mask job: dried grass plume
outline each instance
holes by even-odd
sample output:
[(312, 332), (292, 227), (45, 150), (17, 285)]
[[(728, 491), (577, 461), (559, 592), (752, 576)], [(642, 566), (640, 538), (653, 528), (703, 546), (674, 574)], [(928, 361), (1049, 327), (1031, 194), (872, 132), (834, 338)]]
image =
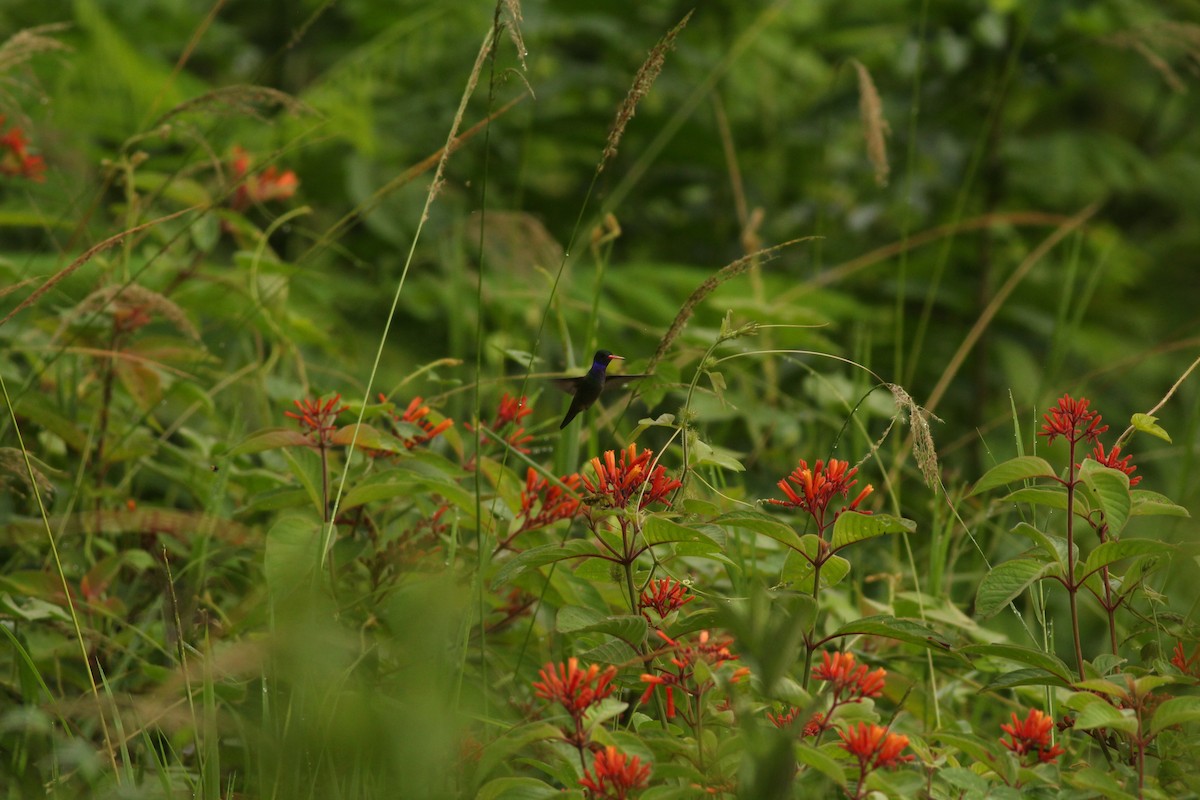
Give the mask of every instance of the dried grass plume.
[(597, 172), (602, 171), (608, 162), (616, 155), (619, 142), (628, 123), (635, 115), (637, 106), (649, 91), (662, 69), (666, 55), (673, 47), (675, 39), (687, 24), (694, 12), (690, 12), (650, 50), (646, 59), (636, 74), (627, 95), (619, 108), (608, 136), (602, 158), (597, 168)]
[(876, 185), (887, 186), (890, 169), (887, 157), (886, 144), (886, 136), (890, 134), (890, 128), (883, 114), (882, 102), (868, 71), (862, 63), (856, 60), (852, 60), (858, 79), (860, 107), (860, 114), (864, 128), (868, 158), (874, 168)]

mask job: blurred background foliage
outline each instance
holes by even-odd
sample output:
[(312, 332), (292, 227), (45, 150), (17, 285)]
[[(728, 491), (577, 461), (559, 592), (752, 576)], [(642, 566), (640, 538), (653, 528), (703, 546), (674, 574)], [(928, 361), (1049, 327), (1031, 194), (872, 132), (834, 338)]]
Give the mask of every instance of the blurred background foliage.
[[(859, 361), (924, 404), (943, 380), (934, 429), (948, 486), (959, 486), (1031, 443), (1042, 412), (1063, 391), (1090, 396), (1117, 433), (1131, 413), (1151, 409), (1183, 373), (1197, 352), (1200, 232), (1200, 8), (1195, 3), (1128, 0), (749, 2), (702, 0), (589, 195), (615, 112), (648, 50), (694, 6), (666, 0), (523, 1), (524, 60), (506, 37), (467, 106), (463, 130), (506, 108), (455, 152), (416, 252), (382, 362), (382, 389), (435, 398), (448, 417), (470, 419), (476, 326), (483, 326), (483, 378), (522, 373), (512, 354), (532, 349), (557, 271), (564, 269), (537, 352), (539, 371), (578, 367), (598, 345), (626, 356), (631, 373), (644, 366), (690, 293), (720, 268), (761, 247), (812, 235), (708, 295), (645, 389), (653, 413), (678, 412), (685, 384), (729, 311), (736, 323), (819, 326), (764, 330), (728, 349), (816, 349)], [(96, 257), (0, 332), (19, 405), (37, 405), (40, 392), (63, 417), (88, 417), (98, 403), (66, 390), (74, 363), (51, 354), (55, 331), (98, 285), (130, 278), (186, 308), (204, 349), (171, 342), (183, 378), (123, 409), (161, 434), (175, 412), (204, 397), (208, 406), (154, 469), (142, 469), (103, 498), (111, 506), (129, 494), (226, 514), (255, 489), (248, 471), (239, 490), (203, 469), (208, 458), (249, 430), (282, 423), (281, 412), (306, 393), (360, 395), (420, 218), (432, 171), (386, 187), (442, 147), (494, 8), (485, 2), (370, 0), (199, 3), (194, 0), (77, 0), (0, 5), (0, 32), (67, 22), (52, 35), (68, 49), (42, 51), (2, 75), (0, 113), (26, 130), (47, 161), (46, 182), (0, 189), (0, 275), (6, 284), (55, 273), (90, 245), (148, 219), (221, 198), (233, 147), (300, 176), (295, 200), (246, 211), (271, 236), (265, 256), (223, 211), (171, 225)], [(749, 466), (743, 496), (765, 497), (799, 457), (861, 457), (893, 413), (884, 392), (857, 406), (872, 384), (858, 371), (816, 359), (757, 356), (722, 368), (725, 387), (697, 401), (703, 439), (734, 451)], [(1188, 381), (1158, 414), (1175, 444), (1137, 437), (1131, 448), (1146, 484), (1195, 509), (1198, 390)], [(886, 181), (867, 157), (857, 63), (869, 71), (888, 125)], [(945, 510), (910, 468), (893, 499), (924, 528), (946, 525)], [(1005, 283), (1060, 224), (1095, 204), (1094, 214), (1042, 256), (1005, 297)], [(535, 387), (533, 428), (545, 453), (557, 432), (558, 402)], [(637, 404), (589, 447), (607, 449), (649, 411)], [(209, 396), (204, 392), (253, 363), (256, 377)], [(947, 372), (974, 325), (990, 318), (959, 368)], [(403, 385), (416, 368), (447, 356), (464, 363), (440, 366)], [(222, 94), (245, 85), (271, 87), (279, 94)], [(905, 456), (895, 435), (879, 463)], [(472, 300), (482, 266), (482, 321)], [(237, 562), (212, 565), (235, 584)], [(842, 425), (853, 407), (864, 427)], [(4, 297), (6, 314), (25, 294)], [(898, 553), (875, 554), (881, 568)]]

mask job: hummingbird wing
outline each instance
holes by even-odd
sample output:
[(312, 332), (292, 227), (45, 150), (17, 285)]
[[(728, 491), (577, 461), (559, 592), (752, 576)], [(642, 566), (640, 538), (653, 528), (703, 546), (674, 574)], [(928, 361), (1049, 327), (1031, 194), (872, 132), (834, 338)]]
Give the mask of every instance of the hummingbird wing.
[[(632, 374), (608, 375), (605, 380), (604, 391), (614, 388), (618, 388), (634, 380), (651, 377), (652, 373)], [(582, 377), (570, 377), (568, 378), (552, 378), (547, 380), (563, 392), (574, 395), (579, 387)]]
[(606, 376), (603, 392), (612, 389), (619, 388), (632, 381), (652, 376), (651, 372), (644, 374), (622, 374)]

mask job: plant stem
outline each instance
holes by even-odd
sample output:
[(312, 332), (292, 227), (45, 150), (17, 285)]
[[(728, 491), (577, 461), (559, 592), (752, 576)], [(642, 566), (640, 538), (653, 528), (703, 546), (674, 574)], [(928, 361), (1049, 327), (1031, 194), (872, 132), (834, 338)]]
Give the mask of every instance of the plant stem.
[(1065, 584), (1068, 590), (1073, 641), (1077, 664), (1077, 668), (1080, 680), (1085, 678), (1077, 603), (1077, 592), (1079, 587), (1075, 579), (1075, 566), (1076, 558), (1074, 542), (1074, 500), (1077, 483), (1075, 471), (1075, 439), (1070, 439), (1068, 477), (1066, 485), (1067, 495), (1066, 527), (1067, 549), (1067, 574)]

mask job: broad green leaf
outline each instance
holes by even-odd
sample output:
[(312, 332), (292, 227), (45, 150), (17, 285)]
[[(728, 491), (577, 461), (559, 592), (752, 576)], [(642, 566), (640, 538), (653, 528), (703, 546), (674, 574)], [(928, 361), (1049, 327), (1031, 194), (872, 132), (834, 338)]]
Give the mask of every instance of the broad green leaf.
[(1107, 728), (1128, 733), (1135, 733), (1138, 725), (1132, 709), (1120, 710), (1105, 702), (1101, 701), (1092, 703), (1082, 709), (1076, 718), (1074, 726), (1074, 730), (1090, 730), (1098, 728)]
[(1085, 791), (1087, 796), (1094, 796), (1101, 797), (1107, 800), (1138, 800), (1135, 795), (1124, 790), (1119, 782), (1112, 776), (1117, 773), (1100, 768), (1088, 766), (1074, 772), (1063, 771), (1063, 778), (1069, 785)]
[[(1065, 488), (1049, 488), (1025, 487), (1012, 492), (1001, 499), (1000, 503), (1027, 503), (1062, 510), (1066, 510), (1066, 499)], [(1081, 509), (1077, 503), (1076, 513), (1080, 513)]]
[(410, 497), (414, 494), (419, 483), (411, 473), (401, 473), (397, 471), (390, 471), (384, 476), (380, 476), (376, 479), (355, 487), (346, 493), (340, 503), (339, 511), (346, 511), (369, 503), (401, 497)]
[(1150, 734), (1155, 734), (1167, 727), (1193, 722), (1200, 721), (1200, 697), (1192, 696), (1171, 698), (1162, 703), (1155, 711), (1150, 723)]
[(999, 747), (991, 747), (976, 737), (948, 731), (937, 731), (927, 735), (929, 739), (957, 749), (969, 756), (975, 761), (994, 770), (1008, 781), (1012, 781), (1015, 776), (1015, 766), (1009, 759), (1000, 757)]
[(745, 472), (745, 467), (733, 455), (731, 451), (718, 447), (714, 447), (705, 442), (698, 440), (693, 444), (689, 455), (694, 466), (710, 465), (736, 472)]
[(541, 800), (552, 797), (563, 797), (562, 791), (540, 780), (530, 777), (505, 777), (492, 780), (479, 789), (475, 796), (479, 800)]
[(1055, 655), (1031, 648), (1012, 644), (979, 644), (965, 646), (958, 651), (969, 657), (977, 656), (1003, 659), (1037, 669), (1046, 671), (1064, 681), (1071, 681), (1072, 673), (1069, 667)]
[(976, 615), (982, 619), (987, 619), (999, 612), (1035, 582), (1048, 574), (1057, 565), (1028, 558), (1015, 558), (998, 565), (985, 574), (976, 594)]
[(570, 633), (585, 629), (604, 619), (606, 615), (599, 611), (585, 606), (569, 605), (559, 609), (556, 616), (555, 629), (561, 633)]
[(844, 766), (839, 762), (818, 748), (801, 741), (796, 744), (795, 748), (796, 760), (814, 769), (832, 780), (844, 789), (847, 783)]
[(834, 524), (831, 544), (835, 551), (859, 541), (893, 533), (911, 533), (916, 531), (916, 523), (912, 520), (885, 514), (867, 514), (851, 511), (846, 511), (839, 515)]
[(1051, 478), (1056, 476), (1053, 467), (1044, 459), (1034, 456), (1021, 456), (999, 464), (987, 471), (974, 486), (968, 496), (972, 496), (993, 488), (1015, 482), (1036, 478)]
[(1111, 535), (1116, 536), (1122, 531), (1130, 515), (1131, 503), (1128, 474), (1103, 465), (1090, 457), (1081, 462), (1080, 478), (1092, 491), (1098, 502), (1098, 506), (1103, 513)]
[(307, 493), (313, 505), (317, 518), (323, 518), (325, 514), (324, 504), (325, 500), (322, 494), (322, 472), (323, 466), (319, 456), (314, 450), (290, 448), (284, 450), (283, 454), (291, 469), (292, 473)]
[(1157, 417), (1142, 413), (1136, 413), (1131, 416), (1131, 425), (1138, 431), (1150, 434), (1167, 442), (1172, 444), (1172, 440), (1169, 435), (1162, 427), (1157, 424)]
[(793, 549), (798, 550), (802, 549), (800, 537), (791, 527), (764, 513), (746, 511), (729, 513), (716, 519), (714, 523), (718, 525), (748, 530), (771, 538)]
[[(780, 580), (787, 584), (792, 591), (811, 594), (813, 587), (814, 566), (798, 553), (789, 553)], [(820, 578), (822, 587), (831, 587), (841, 582), (850, 571), (850, 562), (843, 557), (834, 555), (828, 558), (822, 566)]]
[(551, 544), (533, 548), (517, 555), (503, 564), (492, 580), (492, 587), (501, 586), (526, 570), (569, 559), (600, 555), (600, 549), (589, 539), (574, 539), (561, 544)]
[(1029, 537), (1038, 545), (1047, 558), (1061, 565), (1065, 564), (1067, 548), (1065, 540), (1059, 537), (1051, 537), (1035, 527), (1022, 521), (1014, 527), (1011, 532)]
[(604, 643), (579, 654), (580, 662), (589, 664), (594, 663), (617, 665), (623, 667), (639, 659), (639, 653), (622, 639), (610, 639)]
[(559, 739), (562, 735), (558, 728), (547, 722), (536, 722), (509, 729), (485, 747), (481, 755), (475, 772), (476, 780), (484, 780), (500, 765), (508, 763), (515, 754), (519, 753), (534, 742)]
[(1111, 697), (1123, 697), (1126, 693), (1126, 688), (1105, 678), (1094, 678), (1075, 683), (1077, 689), (1081, 690), (1082, 694), (1078, 693), (1069, 697), (1067, 704), (1075, 703), (1079, 704), (1072, 706), (1081, 709), (1091, 702), (1090, 698), (1095, 697), (1095, 693), (1104, 694)]
[(1131, 491), (1132, 505), (1130, 516), (1168, 515), (1172, 516), (1189, 517), (1190, 515), (1187, 509), (1174, 503), (1164, 495), (1152, 491), (1135, 489)]
[(887, 615), (878, 615), (857, 620), (842, 626), (834, 632), (833, 636), (862, 635), (880, 636), (937, 650), (948, 650), (950, 646), (939, 633), (921, 621), (910, 619), (902, 619)]
[(1087, 575), (1098, 570), (1102, 567), (1129, 557), (1165, 555), (1177, 549), (1166, 543), (1153, 540), (1141, 539), (1126, 539), (1122, 540), (1105, 542), (1094, 549), (1088, 557), (1082, 568), (1081, 575)]
[(1042, 669), (1029, 668), (998, 673), (983, 687), (983, 691), (988, 692), (1030, 685), (1067, 687), (1070, 682)]
[(575, 606), (568, 606), (560, 610), (556, 620), (556, 628), (563, 633), (586, 633), (593, 632), (609, 634), (632, 644), (640, 644), (645, 638), (648, 622), (640, 615), (605, 615)]
[(720, 549), (720, 544), (714, 540), (707, 534), (696, 528), (686, 526), (658, 516), (648, 516), (645, 521), (642, 532), (647, 544), (652, 546), (674, 542), (700, 543), (714, 550)]
[(308, 587), (320, 563), (320, 546), (323, 528), (319, 521), (309, 516), (288, 515), (280, 518), (267, 532), (264, 553), (263, 571), (268, 589), (276, 598), (281, 598), (296, 589)]
[[(354, 424), (349, 424), (337, 430), (331, 435), (329, 440), (332, 444), (342, 446), (349, 446), (353, 439), (355, 447), (372, 450), (378, 450), (386, 452), (400, 452), (406, 449), (398, 440), (391, 436), (383, 434), (378, 430), (367, 424), (358, 425)], [(357, 436), (354, 434), (357, 427)]]
[(313, 441), (309, 437), (298, 431), (284, 428), (271, 428), (258, 431), (249, 435), (227, 452), (227, 456), (234, 457), (251, 453), (286, 447), (301, 446), (313, 446)]

